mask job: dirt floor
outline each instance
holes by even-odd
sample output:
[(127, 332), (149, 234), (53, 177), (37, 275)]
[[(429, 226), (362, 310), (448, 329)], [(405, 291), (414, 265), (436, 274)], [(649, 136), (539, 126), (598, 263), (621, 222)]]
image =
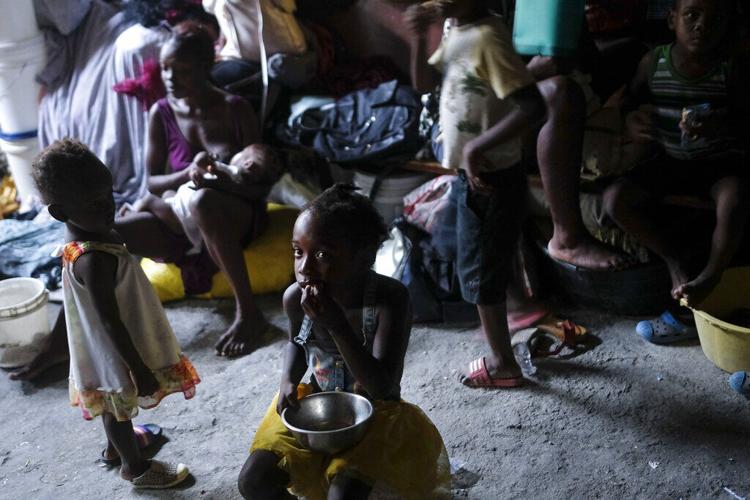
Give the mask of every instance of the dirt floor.
[[(750, 496), (750, 402), (730, 391), (726, 375), (705, 358), (697, 342), (682, 346), (659, 347), (647, 344), (634, 334), (634, 318), (618, 318), (591, 312), (577, 312), (574, 316), (602, 342), (591, 350), (570, 359), (537, 361), (538, 373), (525, 387), (513, 390), (486, 391), (466, 389), (457, 383), (457, 370), (483, 351), (484, 345), (475, 327), (418, 326), (413, 329), (402, 386), (404, 398), (421, 406), (440, 429), (454, 465), (462, 467), (453, 478), (456, 498), (492, 499), (517, 498), (731, 498)], [(168, 306), (168, 315), (181, 343), (203, 378), (196, 397), (189, 401), (171, 395), (155, 410), (141, 412), (135, 422), (159, 422), (169, 439), (157, 457), (187, 463), (194, 475), (183, 488), (167, 492), (135, 492), (112, 471), (101, 470), (94, 462), (106, 442), (101, 423), (84, 421), (67, 403), (67, 382), (15, 383), (0, 375), (0, 499), (146, 498), (237, 499), (236, 479), (254, 432), (278, 386), (283, 338), (269, 339), (269, 344), (251, 355), (233, 362), (213, 355), (212, 345), (231, 317), (231, 302), (189, 302)], [(286, 327), (278, 296), (262, 297), (262, 305), (276, 325)]]

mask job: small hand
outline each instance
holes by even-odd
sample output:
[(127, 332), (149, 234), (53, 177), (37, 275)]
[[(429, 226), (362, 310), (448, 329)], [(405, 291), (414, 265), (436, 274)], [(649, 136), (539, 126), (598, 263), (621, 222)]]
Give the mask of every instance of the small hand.
[(301, 306), (306, 315), (314, 322), (318, 323), (329, 329), (333, 328), (346, 322), (346, 318), (341, 308), (333, 299), (327, 291), (320, 285), (305, 285), (302, 292), (301, 301)]
[(188, 168), (188, 174), (190, 179), (195, 185), (196, 189), (207, 187), (211, 187), (209, 186), (210, 180), (205, 178), (205, 175), (209, 173), (207, 167), (203, 167), (193, 162)]
[(205, 167), (193, 163), (189, 168), (190, 170), (189, 174), (190, 178), (195, 185), (195, 189), (210, 188), (222, 190), (226, 190), (228, 185), (234, 183), (230, 176), (225, 172), (217, 168), (214, 164), (210, 164)]
[(208, 167), (214, 163), (215, 159), (212, 155), (205, 151), (200, 151), (202, 152), (197, 153), (194, 158), (192, 163), (203, 169), (208, 169)]
[(481, 167), (490, 163), (478, 147), (471, 141), (464, 146), (463, 159), (463, 163), (466, 171), (467, 179), (472, 190), (482, 194), (490, 194), (494, 189), (482, 179)]
[(628, 114), (626, 118), (626, 128), (628, 136), (636, 143), (647, 143), (655, 140), (654, 128), (653, 121), (651, 117), (651, 113), (647, 110), (637, 110)]
[(152, 371), (145, 367), (137, 373), (134, 373), (138, 394), (139, 397), (143, 397), (150, 396), (157, 392), (159, 388), (159, 384)]
[(298, 404), (297, 385), (290, 382), (282, 382), (279, 392), (279, 394), (276, 411), (280, 416), (285, 408), (289, 407), (296, 408)]

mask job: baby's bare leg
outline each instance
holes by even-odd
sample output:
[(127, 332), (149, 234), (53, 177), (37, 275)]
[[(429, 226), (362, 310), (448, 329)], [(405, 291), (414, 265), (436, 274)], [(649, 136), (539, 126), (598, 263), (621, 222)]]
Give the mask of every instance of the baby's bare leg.
[(149, 194), (137, 201), (136, 204), (140, 204), (138, 211), (145, 212), (149, 212), (153, 214), (173, 232), (179, 234), (183, 234), (184, 232), (182, 225), (169, 204), (163, 198)]

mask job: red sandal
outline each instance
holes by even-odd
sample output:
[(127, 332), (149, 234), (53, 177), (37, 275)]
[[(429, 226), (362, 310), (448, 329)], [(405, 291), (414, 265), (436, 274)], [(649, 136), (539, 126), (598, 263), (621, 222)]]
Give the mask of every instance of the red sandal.
[(511, 388), (521, 386), (524, 381), (522, 376), (506, 378), (495, 378), (491, 377), (486, 366), (485, 357), (481, 357), (472, 361), (469, 366), (469, 374), (460, 380), (465, 385), (472, 388)]

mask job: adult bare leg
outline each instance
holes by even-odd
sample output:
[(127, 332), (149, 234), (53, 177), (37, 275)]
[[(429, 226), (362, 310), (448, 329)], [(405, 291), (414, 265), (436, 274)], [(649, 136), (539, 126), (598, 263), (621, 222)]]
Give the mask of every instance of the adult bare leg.
[(38, 355), (27, 365), (17, 370), (11, 372), (9, 376), (11, 380), (33, 380), (47, 370), (60, 364), (69, 362), (69, 353), (66, 332), (64, 309), (62, 307), (56, 319), (46, 344)]
[(537, 157), (545, 195), (549, 205), (554, 227), (552, 239), (548, 242), (548, 251), (553, 258), (584, 268), (595, 269), (621, 268), (629, 264), (628, 258), (594, 239), (588, 232), (582, 220), (580, 209), (579, 184), (586, 106), (583, 92), (577, 83), (565, 76), (557, 76), (538, 82), (538, 87), (548, 105), (548, 119), (539, 132), (537, 140)]
[(216, 345), (216, 349), (219, 354), (234, 357), (249, 354), (268, 325), (262, 313), (255, 303), (243, 253), (244, 249), (242, 243), (243, 238), (251, 229), (255, 218), (252, 206), (240, 198), (214, 189), (204, 188), (199, 190), (191, 200), (191, 210), (197, 221), (208, 249), (215, 262), (226, 275), (233, 290), (236, 304), (235, 320), (226, 333), (221, 337)]

